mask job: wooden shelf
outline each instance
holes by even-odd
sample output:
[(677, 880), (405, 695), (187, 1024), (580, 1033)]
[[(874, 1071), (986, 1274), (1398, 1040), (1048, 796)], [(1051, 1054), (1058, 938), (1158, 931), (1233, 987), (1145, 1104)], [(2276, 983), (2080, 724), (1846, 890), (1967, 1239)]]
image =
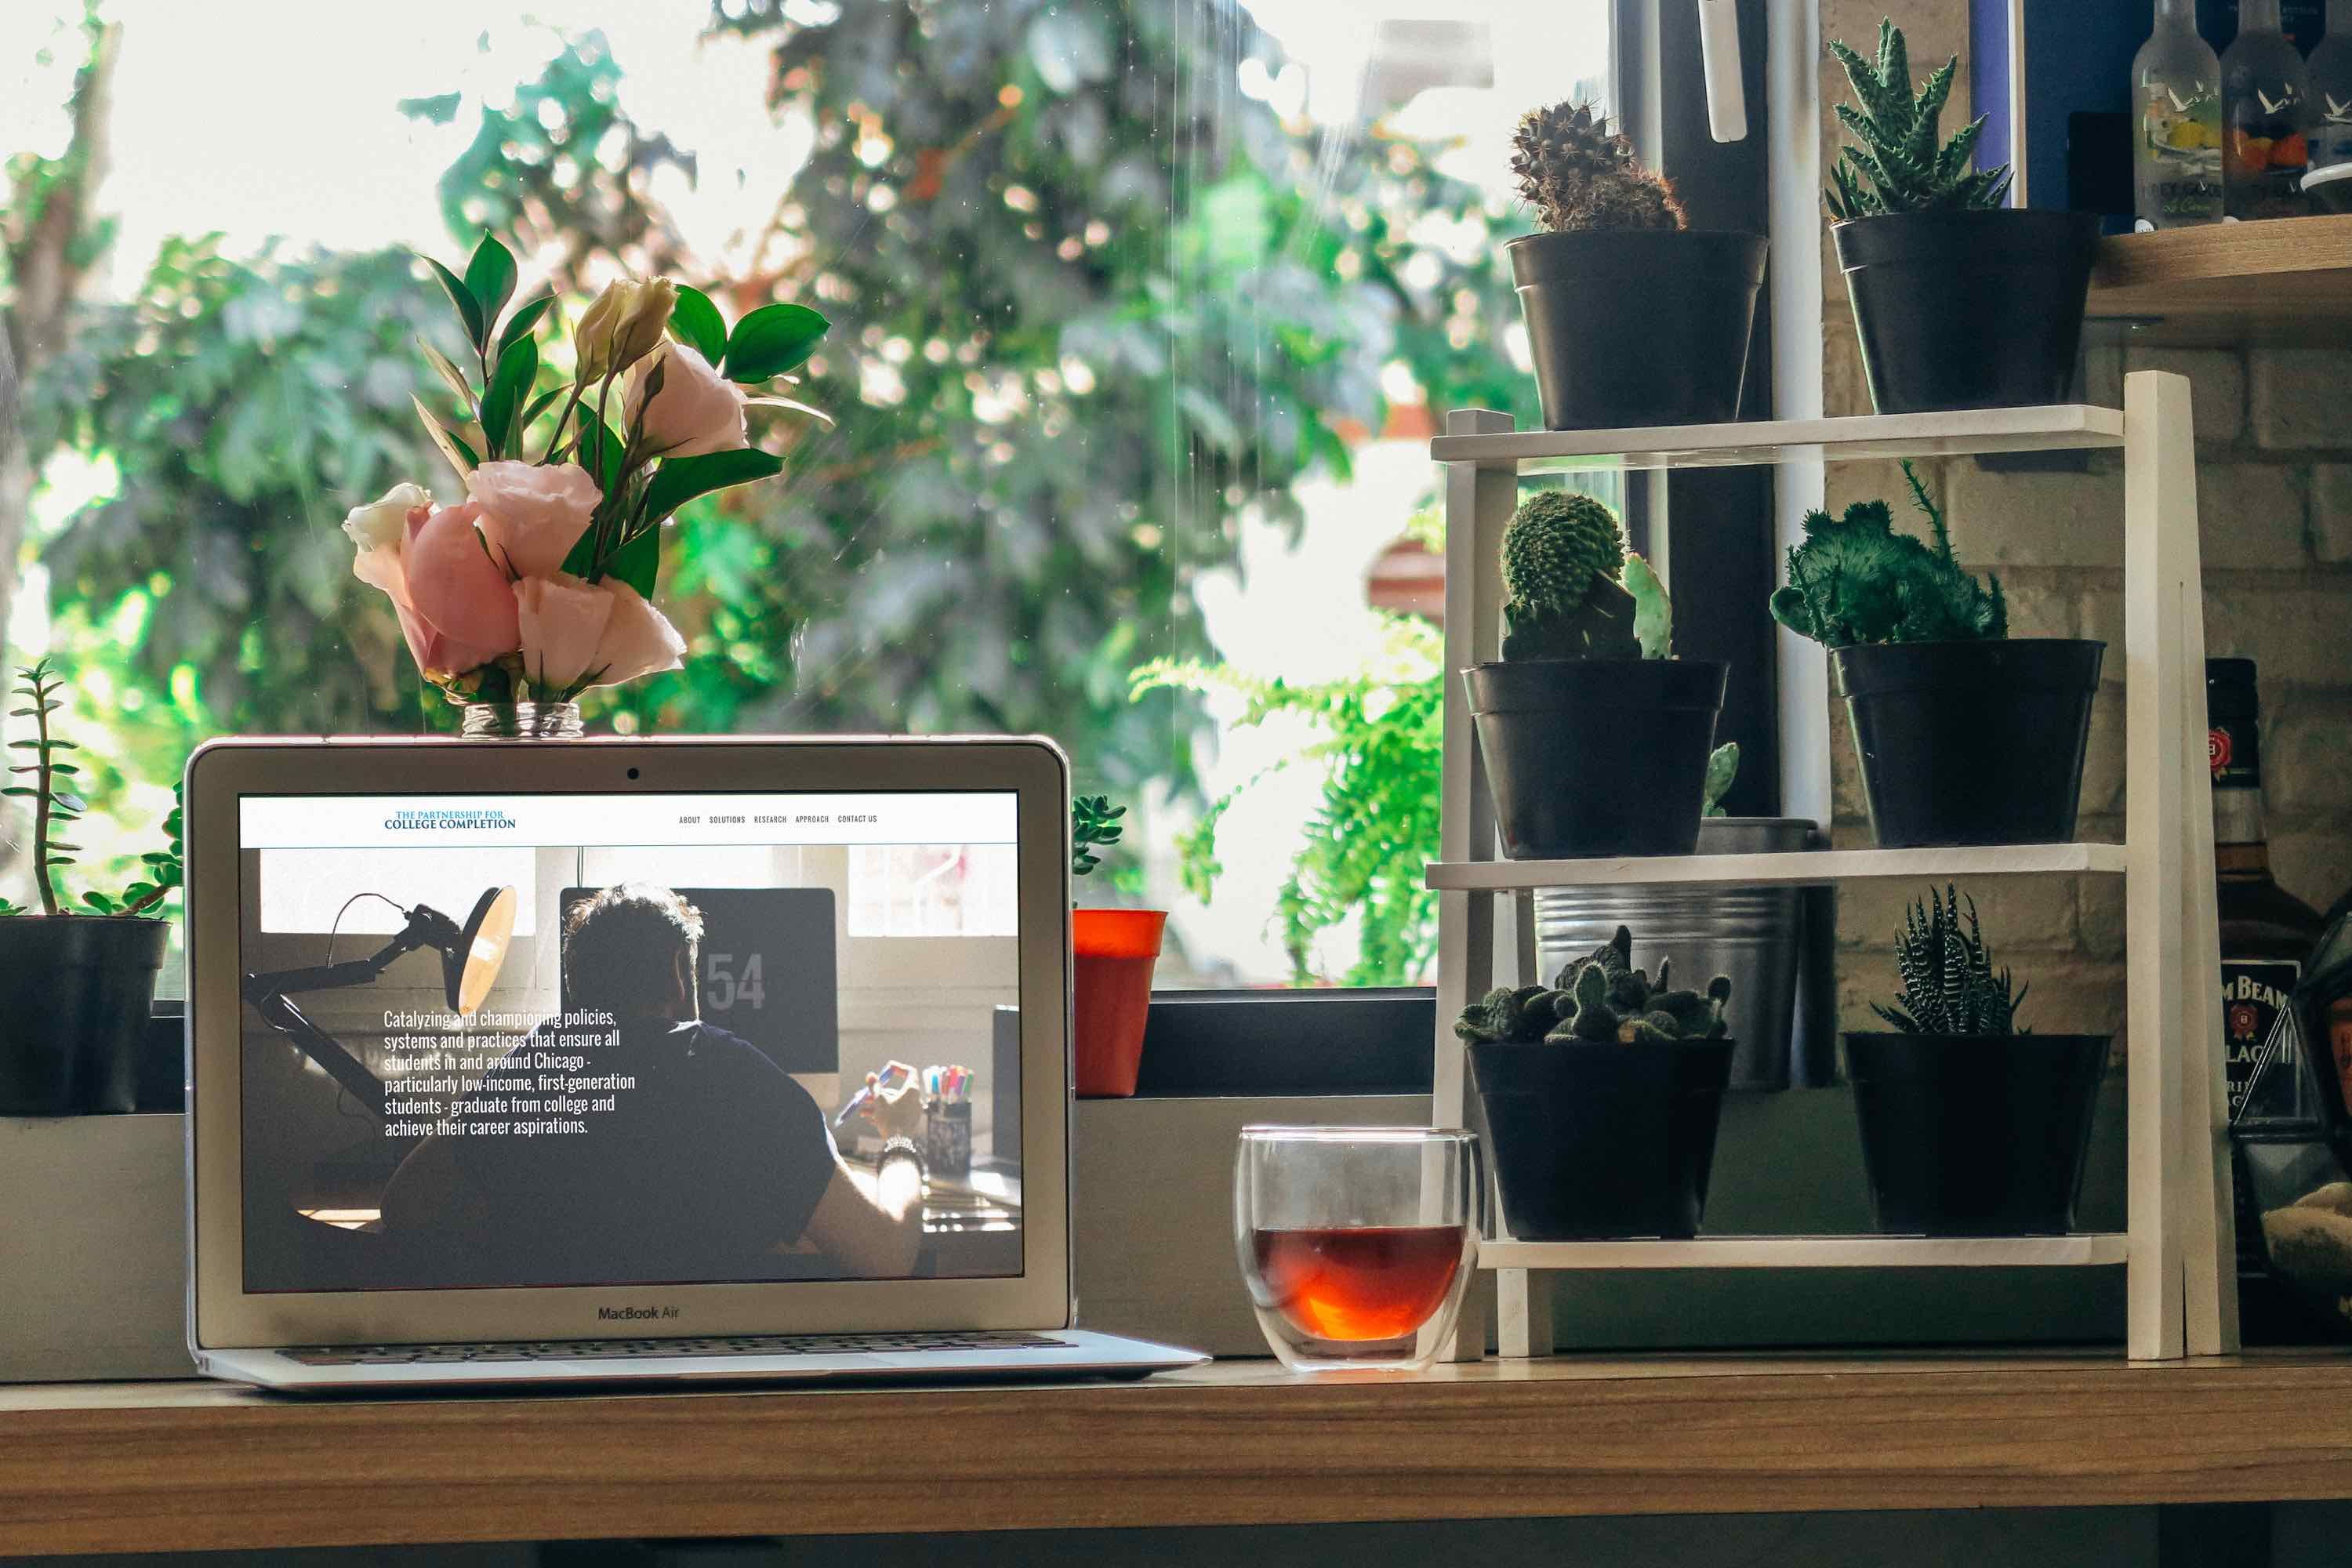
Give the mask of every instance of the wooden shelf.
[[(2264, 1354), (2138, 1366), (2105, 1354), (1585, 1359), (1444, 1367), (1420, 1379), (1366, 1373), (1318, 1383), (1286, 1377), (1267, 1362), (1225, 1363), (1140, 1384), (297, 1401), (205, 1384), (0, 1387), (0, 1552), (133, 1552), (555, 1539), (730, 1536), (1707, 1512), (2107, 1505), (2352, 1497), (2352, 1357)], [(877, 1456), (903, 1456), (917, 1483), (877, 1492)]]
[(2178, 343), (2278, 342), (2295, 345), (2352, 342), (2352, 215), (2330, 215), (2110, 237), (2101, 243), (2088, 305), (2095, 338)]
[(1559, 1270), (1611, 1269), (2084, 1267), (2124, 1264), (2128, 1239), (2121, 1234), (2087, 1234), (2057, 1237), (1941, 1238), (1913, 1237), (1706, 1237), (1695, 1239), (1562, 1242), (1491, 1241), (1480, 1246), (1480, 1268)]
[(1842, 880), (2079, 873), (2123, 873), (2127, 866), (2125, 846), (2107, 843), (2063, 844), (1824, 851), (1677, 857), (1635, 857), (1565, 860), (1504, 860), (1431, 863), (1426, 869), (1426, 886), (1441, 889), (1499, 891), (1627, 884), (1700, 886), (1820, 885)]
[(2122, 412), (2082, 404), (1959, 412), (1561, 432), (1534, 431), (1436, 437), (1431, 443), (1432, 459), (1540, 471), (1579, 471), (1720, 467), (1985, 453), (2109, 448), (2122, 446)]

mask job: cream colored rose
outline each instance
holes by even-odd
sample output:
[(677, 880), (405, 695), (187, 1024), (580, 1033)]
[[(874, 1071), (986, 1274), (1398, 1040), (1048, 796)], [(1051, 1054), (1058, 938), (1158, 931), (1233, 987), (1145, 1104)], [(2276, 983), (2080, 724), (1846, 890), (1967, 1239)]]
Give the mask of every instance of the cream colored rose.
[(429, 510), (434, 500), (428, 490), (412, 482), (396, 483), (379, 500), (349, 510), (341, 527), (362, 552), (389, 547), (397, 552), (403, 539), (409, 513), (421, 506)]
[(574, 336), (578, 350), (578, 378), (584, 382), (635, 364), (659, 345), (677, 299), (676, 285), (665, 278), (647, 280), (625, 278), (608, 285), (583, 315)]
[[(624, 412), (630, 429), (635, 429), (642, 409), (645, 443), (649, 454), (661, 457), (688, 457), (748, 447), (744, 392), (720, 375), (695, 349), (671, 340), (633, 367), (625, 384)], [(661, 384), (647, 405), (645, 389), (658, 368)]]
[(559, 571), (567, 554), (586, 529), (603, 496), (593, 478), (576, 464), (540, 465), (507, 460), (481, 464), (467, 478), (469, 498), (482, 509), (481, 527), (493, 550), (515, 576), (548, 576)]
[(617, 685), (643, 675), (680, 668), (686, 647), (684, 639), (662, 614), (627, 584), (609, 576), (598, 586), (611, 594), (611, 608), (603, 635), (588, 668), (595, 672), (594, 684), (604, 686)]
[(614, 596), (604, 584), (591, 584), (571, 574), (524, 577), (513, 584), (519, 616), (521, 658), (526, 677), (539, 689), (541, 699), (573, 688), (593, 668), (614, 607)]

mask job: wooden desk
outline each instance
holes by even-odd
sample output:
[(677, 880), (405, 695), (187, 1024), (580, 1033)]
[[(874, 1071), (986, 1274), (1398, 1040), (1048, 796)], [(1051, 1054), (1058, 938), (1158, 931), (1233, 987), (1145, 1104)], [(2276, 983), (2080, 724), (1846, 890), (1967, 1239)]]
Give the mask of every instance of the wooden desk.
[[(2352, 1497), (2352, 1356), (2279, 1354), (2133, 1368), (2114, 1355), (1570, 1361), (1449, 1368), (1425, 1379), (1298, 1382), (1261, 1363), (1226, 1363), (1141, 1384), (831, 1391), (653, 1393), (309, 1402), (200, 1384), (0, 1386), (0, 1551), (39, 1552), (517, 1540), (1635, 1514), (2163, 1503)], [(911, 1470), (922, 1484), (895, 1488), (887, 1511), (873, 1508), (877, 1476)]]

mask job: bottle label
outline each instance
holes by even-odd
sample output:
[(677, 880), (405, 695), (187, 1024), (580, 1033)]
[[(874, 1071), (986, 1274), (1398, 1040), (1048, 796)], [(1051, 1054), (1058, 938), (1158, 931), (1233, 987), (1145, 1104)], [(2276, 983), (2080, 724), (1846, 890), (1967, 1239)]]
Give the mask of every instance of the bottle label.
[(2221, 100), (2216, 86), (2192, 82), (2182, 84), (2149, 80), (2142, 105), (2139, 130), (2143, 167), (2139, 216), (2159, 227), (2217, 221), (2222, 203), (2222, 126)]
[(2211, 722), (2209, 731), (2209, 765), (2214, 788), (2261, 788), (2259, 733), (2256, 724), (2250, 721), (2220, 721)]
[(2299, 197), (2299, 181), (2309, 161), (2308, 142), (2302, 130), (2303, 99), (2296, 83), (2285, 79), (2246, 82), (2242, 96), (2233, 96), (2227, 107), (2224, 145), (2226, 182), (2232, 216), (2293, 216)]
[(2299, 1026), (2291, 1001), (2301, 974), (2301, 964), (2293, 961), (2224, 958), (2221, 963), (2221, 1007), (2229, 1123), (2233, 1128), (2277, 1128), (2287, 1124), (2310, 1125), (2318, 1120), (2306, 1078)]

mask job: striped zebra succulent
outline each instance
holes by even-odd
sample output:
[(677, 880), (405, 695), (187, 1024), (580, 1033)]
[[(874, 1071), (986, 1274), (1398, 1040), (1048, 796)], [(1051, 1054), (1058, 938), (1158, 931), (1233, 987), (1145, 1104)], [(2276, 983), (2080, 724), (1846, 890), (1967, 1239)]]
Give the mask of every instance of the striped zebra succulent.
[(1995, 974), (1974, 904), (1948, 886), (1941, 894), (1931, 889), (1928, 900), (1915, 902), (1896, 937), (1896, 963), (1902, 987), (1894, 1007), (1874, 1003), (1873, 1011), (1902, 1033), (1917, 1036), (2001, 1037), (2032, 1032), (2014, 1026), (2014, 1015), (2030, 987), (2016, 988), (2006, 967)]

